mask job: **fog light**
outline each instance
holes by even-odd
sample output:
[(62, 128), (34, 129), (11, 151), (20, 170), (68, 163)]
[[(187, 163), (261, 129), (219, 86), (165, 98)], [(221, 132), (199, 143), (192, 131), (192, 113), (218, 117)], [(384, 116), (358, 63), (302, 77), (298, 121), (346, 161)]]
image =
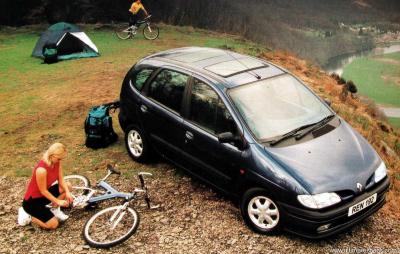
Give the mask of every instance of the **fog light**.
[(332, 225), (330, 224), (326, 224), (324, 225), (323, 225), (317, 228), (318, 233), (319, 232), (324, 231), (328, 229), (330, 229), (328, 228)]

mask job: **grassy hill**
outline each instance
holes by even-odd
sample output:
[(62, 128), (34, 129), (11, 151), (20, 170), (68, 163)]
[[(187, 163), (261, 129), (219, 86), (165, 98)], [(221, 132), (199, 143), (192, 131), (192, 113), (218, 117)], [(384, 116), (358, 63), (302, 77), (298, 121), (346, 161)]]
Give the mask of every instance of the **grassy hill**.
[(237, 51), (262, 57), (285, 67), (300, 77), (320, 95), (331, 100), (333, 108), (367, 139), (375, 148), (388, 166), (392, 181), (392, 186), (389, 195), (389, 204), (385, 206), (385, 212), (393, 216), (400, 216), (398, 206), (400, 199), (400, 145), (399, 130), (394, 130), (386, 123), (376, 119), (373, 107), (362, 103), (356, 98), (348, 98), (344, 101), (339, 99), (341, 88), (325, 73), (306, 62), (286, 53), (269, 51), (260, 46), (238, 37), (185, 27), (175, 27), (163, 25), (159, 39), (154, 41), (144, 40), (141, 35), (132, 40), (124, 41), (117, 40), (112, 31), (105, 27), (89, 26), (83, 27), (99, 49), (101, 56), (96, 58), (66, 61), (51, 65), (42, 64), (40, 59), (29, 57), (41, 31), (46, 28), (39, 26), (0, 30), (0, 150), (0, 174), (12, 177), (28, 177), (34, 165), (48, 145), (56, 141), (61, 141), (67, 145), (69, 152), (65, 165), (67, 173), (76, 173), (91, 174), (95, 177), (104, 175), (103, 168), (108, 163), (117, 163), (122, 171), (128, 176), (143, 170), (152, 172), (157, 176), (162, 177), (164, 173), (158, 166), (136, 164), (128, 157), (123, 144), (122, 132), (119, 127), (116, 113), (114, 116), (115, 128), (121, 139), (117, 143), (106, 149), (95, 150), (87, 149), (84, 145), (83, 122), (90, 107), (117, 99), (119, 95), (120, 85), (125, 74), (138, 59), (155, 52), (171, 48), (196, 45), (201, 46), (227, 48)]

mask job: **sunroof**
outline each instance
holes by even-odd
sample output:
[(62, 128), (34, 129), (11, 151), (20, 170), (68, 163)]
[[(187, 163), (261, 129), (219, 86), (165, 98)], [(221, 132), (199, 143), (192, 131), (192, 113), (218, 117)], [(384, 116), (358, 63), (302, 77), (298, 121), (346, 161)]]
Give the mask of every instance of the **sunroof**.
[(182, 62), (187, 63), (192, 63), (198, 61), (204, 60), (209, 58), (216, 57), (223, 55), (224, 55), (224, 53), (220, 51), (216, 50), (210, 50), (204, 51), (206, 50), (203, 50), (195, 52), (197, 51), (180, 54), (169, 58), (171, 59)]
[(234, 74), (244, 72), (248, 70), (262, 68), (267, 66), (266, 64), (256, 59), (255, 59), (247, 57), (245, 58), (239, 58), (228, 61), (222, 62), (212, 65), (205, 67), (205, 69), (214, 73), (221, 76), (225, 77), (230, 76)]

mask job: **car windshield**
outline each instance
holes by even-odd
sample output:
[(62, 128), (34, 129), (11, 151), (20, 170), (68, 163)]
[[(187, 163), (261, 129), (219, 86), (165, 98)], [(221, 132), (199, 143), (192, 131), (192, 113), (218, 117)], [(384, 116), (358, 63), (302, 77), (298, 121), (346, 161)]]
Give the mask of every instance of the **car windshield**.
[(268, 140), (280, 136), (304, 125), (315, 123), (332, 114), (328, 107), (323, 104), (314, 94), (295, 78), (288, 74), (278, 76), (241, 86), (229, 90), (229, 94), (238, 110), (254, 135), (260, 140)]

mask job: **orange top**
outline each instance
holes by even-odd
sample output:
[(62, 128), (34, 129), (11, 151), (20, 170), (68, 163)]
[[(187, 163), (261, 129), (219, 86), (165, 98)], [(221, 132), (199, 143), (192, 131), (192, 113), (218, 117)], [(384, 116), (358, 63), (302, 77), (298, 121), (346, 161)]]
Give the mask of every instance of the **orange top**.
[(142, 9), (144, 12), (145, 10), (145, 9), (142, 3), (134, 2), (129, 10), (131, 12), (134, 14), (136, 14)]

